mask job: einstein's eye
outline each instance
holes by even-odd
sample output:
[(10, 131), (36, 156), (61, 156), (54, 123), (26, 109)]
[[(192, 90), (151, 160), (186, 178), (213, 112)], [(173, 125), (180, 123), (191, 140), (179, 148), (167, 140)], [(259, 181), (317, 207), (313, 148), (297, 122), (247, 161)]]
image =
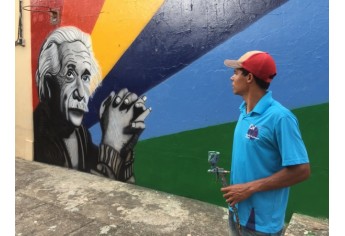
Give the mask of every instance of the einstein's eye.
[(82, 80), (86, 82), (90, 82), (90, 75), (83, 75), (82, 78)]
[(66, 77), (68, 81), (70, 81), (74, 79), (74, 75), (73, 70), (69, 69), (66, 74)]

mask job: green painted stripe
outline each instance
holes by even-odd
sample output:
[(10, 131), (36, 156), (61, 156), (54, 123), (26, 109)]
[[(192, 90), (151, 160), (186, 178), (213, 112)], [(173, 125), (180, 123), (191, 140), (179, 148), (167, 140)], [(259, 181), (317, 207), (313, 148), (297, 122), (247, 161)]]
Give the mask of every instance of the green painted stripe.
[[(232, 139), (235, 123), (229, 123), (220, 125), (209, 127), (141, 141), (137, 144), (136, 149), (135, 174), (138, 185), (199, 200), (217, 205), (227, 207), (220, 191), (221, 183), (216, 181), (215, 176), (207, 172), (210, 166), (207, 160), (207, 155), (208, 151), (215, 150), (221, 152), (220, 157), (219, 166), (229, 170), (230, 164), (230, 158)], [(292, 187), (291, 191), (286, 220), (290, 220), (292, 213), (297, 212), (318, 217), (324, 217), (328, 218), (329, 186), (329, 137), (328, 133), (329, 129), (329, 103), (315, 106), (300, 108), (293, 111), (299, 120), (301, 132), (309, 154), (312, 171), (311, 177), (306, 181)]]

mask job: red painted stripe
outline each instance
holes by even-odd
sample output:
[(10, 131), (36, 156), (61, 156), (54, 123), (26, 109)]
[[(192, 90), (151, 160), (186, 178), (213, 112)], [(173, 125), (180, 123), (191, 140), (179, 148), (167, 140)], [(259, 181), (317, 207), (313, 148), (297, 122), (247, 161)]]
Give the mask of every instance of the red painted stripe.
[[(38, 56), (40, 48), (48, 34), (59, 26), (59, 24), (51, 24), (51, 13), (47, 12), (41, 12), (50, 8), (59, 9), (60, 12), (62, 12), (63, 4), (64, 0), (31, 0), (30, 7), (26, 7), (25, 9), (28, 9), (31, 14), (31, 54), (32, 76), (32, 87), (33, 105), (33, 109), (35, 109), (39, 101), (38, 97), (38, 93), (35, 80), (35, 75), (37, 67), (38, 61)], [(43, 6), (45, 7), (38, 7)]]
[(61, 26), (65, 26), (72, 25), (77, 27), (83, 31), (87, 33), (91, 34), (95, 24), (101, 12), (102, 7), (105, 0), (80, 0), (76, 1), (66, 1), (63, 8)]

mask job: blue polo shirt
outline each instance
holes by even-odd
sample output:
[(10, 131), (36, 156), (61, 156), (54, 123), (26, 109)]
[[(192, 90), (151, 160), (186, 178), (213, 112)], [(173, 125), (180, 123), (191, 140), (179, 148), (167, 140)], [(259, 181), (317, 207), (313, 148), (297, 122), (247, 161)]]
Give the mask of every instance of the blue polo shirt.
[[(234, 133), (230, 183), (233, 184), (244, 183), (270, 176), (287, 166), (305, 163), (309, 162), (308, 155), (303, 141), (301, 136), (297, 119), (293, 113), (272, 98), (272, 92), (268, 91), (260, 100), (251, 112), (247, 114), (245, 101), (240, 105), (240, 115)], [(275, 190), (259, 192), (254, 194), (247, 199), (237, 204), (241, 224), (251, 229), (267, 233), (275, 233), (282, 229), (284, 225), (285, 213), (288, 201), (289, 187)]]

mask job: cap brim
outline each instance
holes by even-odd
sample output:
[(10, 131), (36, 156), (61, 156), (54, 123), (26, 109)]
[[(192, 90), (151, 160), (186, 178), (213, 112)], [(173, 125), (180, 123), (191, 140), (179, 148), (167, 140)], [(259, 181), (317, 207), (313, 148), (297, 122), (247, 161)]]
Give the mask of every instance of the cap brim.
[(231, 68), (236, 68), (234, 69), (239, 68), (243, 67), (242, 66), (241, 63), (237, 60), (231, 60), (227, 59), (224, 61), (224, 65)]

